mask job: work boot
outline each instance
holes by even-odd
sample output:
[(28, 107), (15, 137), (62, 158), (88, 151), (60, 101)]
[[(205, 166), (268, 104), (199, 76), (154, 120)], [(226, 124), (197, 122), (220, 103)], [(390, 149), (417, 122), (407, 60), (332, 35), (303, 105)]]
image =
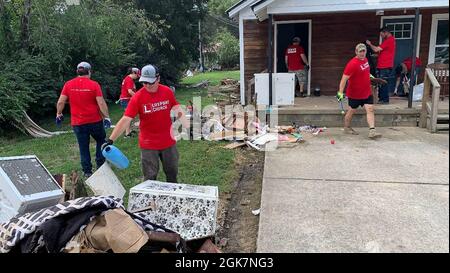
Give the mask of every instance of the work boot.
[(370, 129), (369, 132), (368, 137), (371, 139), (376, 139), (381, 137), (382, 135), (378, 133), (377, 133), (375, 129)]
[(347, 134), (355, 135), (359, 135), (359, 133), (352, 128), (350, 127), (345, 127), (344, 129), (344, 133)]

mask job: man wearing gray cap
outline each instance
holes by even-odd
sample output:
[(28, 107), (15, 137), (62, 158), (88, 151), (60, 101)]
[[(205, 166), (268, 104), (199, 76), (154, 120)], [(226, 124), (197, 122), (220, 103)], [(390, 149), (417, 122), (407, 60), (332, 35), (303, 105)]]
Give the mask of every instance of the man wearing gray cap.
[(105, 159), (102, 154), (101, 150), (101, 146), (105, 141), (106, 134), (104, 129), (111, 127), (111, 121), (109, 118), (108, 108), (103, 96), (101, 88), (97, 82), (90, 79), (91, 75), (91, 65), (86, 62), (81, 62), (77, 67), (77, 77), (65, 83), (57, 104), (57, 108), (56, 121), (57, 125), (61, 125), (63, 118), (63, 110), (67, 101), (69, 100), (71, 116), (71, 124), (75, 133), (79, 145), (81, 164), (85, 177), (89, 177), (92, 173), (92, 169), (91, 158), (89, 148), (90, 137), (92, 136), (96, 142), (96, 164), (98, 169), (104, 163)]
[(338, 101), (343, 101), (344, 97), (344, 91), (345, 89), (347, 94), (349, 107), (344, 119), (344, 133), (354, 135), (360, 134), (354, 130), (351, 126), (352, 117), (356, 112), (359, 107), (364, 107), (366, 111), (367, 122), (369, 126), (369, 132), (368, 137), (371, 139), (376, 139), (382, 136), (375, 129), (375, 118), (370, 77), (370, 66), (366, 57), (367, 49), (366, 45), (361, 43), (356, 45), (355, 50), (356, 56), (349, 61), (345, 67), (343, 75), (339, 85), (339, 90), (337, 94)]
[(139, 80), (144, 86), (132, 96), (130, 100), (123, 116), (114, 129), (106, 143), (103, 145), (103, 149), (112, 144), (126, 129), (138, 114), (140, 119), (139, 144), (141, 151), (142, 168), (145, 180), (156, 180), (159, 170), (159, 161), (161, 160), (166, 177), (167, 182), (177, 183), (178, 165), (178, 153), (172, 127), (171, 111), (173, 110), (181, 120), (185, 128), (189, 128), (189, 124), (174, 95), (171, 89), (167, 86), (160, 84), (160, 75), (157, 67), (153, 65), (147, 65), (141, 69), (141, 76)]

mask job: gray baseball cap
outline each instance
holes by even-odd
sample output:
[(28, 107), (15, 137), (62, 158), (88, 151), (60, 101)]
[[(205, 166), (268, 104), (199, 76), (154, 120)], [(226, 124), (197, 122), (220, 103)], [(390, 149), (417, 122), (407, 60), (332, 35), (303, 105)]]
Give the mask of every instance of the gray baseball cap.
[(139, 80), (139, 82), (143, 82), (154, 83), (157, 79), (159, 75), (158, 68), (152, 65), (147, 65), (143, 67), (141, 71), (141, 76)]
[(89, 63), (85, 62), (82, 62), (77, 65), (77, 69), (81, 69), (80, 68), (87, 70), (91, 70), (91, 65)]

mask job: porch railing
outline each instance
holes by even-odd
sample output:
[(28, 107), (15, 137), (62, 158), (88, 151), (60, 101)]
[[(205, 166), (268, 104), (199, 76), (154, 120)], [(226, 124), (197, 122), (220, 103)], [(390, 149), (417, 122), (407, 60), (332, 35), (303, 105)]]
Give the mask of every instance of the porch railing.
[[(433, 133), (438, 132), (438, 110), (440, 91), (441, 87), (435, 76), (430, 68), (426, 68), (425, 72), (424, 83), (424, 91), (422, 101), (422, 110), (421, 110), (419, 126), (422, 128), (427, 128)], [(430, 99), (430, 91), (431, 93), (431, 102)]]

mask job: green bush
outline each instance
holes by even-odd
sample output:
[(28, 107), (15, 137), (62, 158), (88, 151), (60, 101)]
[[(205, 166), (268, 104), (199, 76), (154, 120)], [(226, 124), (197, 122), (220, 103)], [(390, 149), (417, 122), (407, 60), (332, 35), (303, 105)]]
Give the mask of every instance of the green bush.
[(58, 86), (53, 79), (49, 65), (43, 56), (30, 56), (22, 54), (18, 60), (4, 64), (3, 68), (0, 72), (0, 123), (9, 123), (17, 128), (23, 116), (23, 110), (33, 116), (38, 116), (48, 112), (53, 109), (56, 102)]

